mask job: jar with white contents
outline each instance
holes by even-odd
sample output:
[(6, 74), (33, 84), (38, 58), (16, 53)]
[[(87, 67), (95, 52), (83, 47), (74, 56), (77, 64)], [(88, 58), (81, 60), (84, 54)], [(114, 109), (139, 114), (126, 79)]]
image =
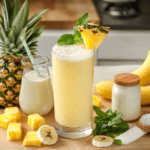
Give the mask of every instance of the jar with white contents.
[(128, 73), (122, 73), (124, 74), (119, 74), (115, 76), (114, 81), (115, 82), (113, 86), (112, 93), (112, 107), (113, 111), (117, 110), (119, 112), (123, 114), (122, 119), (126, 121), (131, 121), (136, 119), (140, 117), (141, 109), (141, 91), (139, 83), (140, 79), (137, 75), (132, 74)]

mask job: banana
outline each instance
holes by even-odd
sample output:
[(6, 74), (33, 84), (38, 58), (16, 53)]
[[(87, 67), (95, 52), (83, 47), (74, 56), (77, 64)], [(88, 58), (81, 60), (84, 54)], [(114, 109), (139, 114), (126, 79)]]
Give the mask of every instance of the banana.
[[(150, 49), (147, 56), (147, 57), (141, 67), (140, 67), (136, 70), (130, 73), (138, 75), (140, 78), (141, 94), (141, 105), (149, 105), (150, 103), (150, 86), (144, 86), (147, 85), (150, 80), (150, 64), (149, 66), (150, 62)], [(112, 81), (102, 81), (98, 83), (97, 83), (95, 87), (98, 94), (105, 98), (110, 99), (112, 98), (112, 89), (114, 82)]]
[[(95, 87), (98, 94), (105, 98), (110, 99), (112, 99), (112, 89), (114, 82), (112, 81), (102, 81), (98, 83), (97, 83)], [(146, 86), (140, 86), (141, 88), (141, 105), (149, 105), (150, 103), (150, 85)]]
[(140, 86), (144, 86), (147, 85), (150, 80), (150, 49), (147, 56), (147, 57), (141, 67), (140, 67), (136, 70), (131, 73), (134, 74), (135, 74), (139, 76), (140, 78)]
[(106, 147), (110, 146), (113, 142), (113, 139), (109, 137), (105, 136), (98, 135), (98, 136), (93, 137), (92, 142), (93, 145), (97, 147)]
[(56, 143), (58, 139), (58, 135), (54, 128), (48, 125), (44, 125), (40, 127), (37, 132), (37, 135), (41, 143), (45, 144), (46, 145), (52, 145)]
[(95, 88), (98, 94), (105, 98), (110, 99), (112, 98), (112, 89), (114, 82), (112, 81), (106, 80), (108, 81), (102, 81), (98, 82), (95, 86)]

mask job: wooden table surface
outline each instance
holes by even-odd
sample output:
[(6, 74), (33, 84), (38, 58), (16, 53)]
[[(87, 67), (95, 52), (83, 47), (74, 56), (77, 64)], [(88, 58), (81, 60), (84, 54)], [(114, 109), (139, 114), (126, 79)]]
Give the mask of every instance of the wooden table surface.
[[(8, 141), (6, 140), (7, 136), (7, 133), (5, 129), (0, 128), (0, 150), (21, 150), (19, 149), (26, 150), (31, 150), (35, 149), (44, 150), (48, 149), (59, 150), (97, 150), (99, 149), (104, 150), (108, 149), (109, 150), (135, 150), (150, 150), (150, 134), (148, 133), (136, 141), (131, 143), (128, 145), (123, 145), (119, 146), (113, 143), (110, 147), (104, 148), (97, 148), (92, 145), (92, 140), (93, 136), (91, 135), (87, 137), (79, 139), (73, 140), (75, 139), (69, 139), (63, 138), (59, 136), (57, 143), (55, 145), (51, 146), (34, 147), (24, 147), (23, 144), (23, 140), (27, 132), (28, 131), (32, 131), (28, 125), (27, 124), (27, 115), (25, 114), (20, 110), (21, 112), (22, 118), (19, 122), (22, 124), (22, 128), (23, 132), (22, 139), (21, 141)], [(95, 69), (94, 74), (95, 72), (94, 78), (96, 81), (96, 83), (102, 80), (112, 80), (116, 74), (123, 72), (130, 72), (134, 70), (140, 66), (136, 65), (131, 65), (133, 66), (128, 66), (99, 67), (95, 67)], [(54, 111), (53, 109), (50, 113), (44, 116), (47, 125), (54, 126), (55, 122), (54, 115)], [(111, 101), (106, 99), (102, 98), (103, 100), (101, 109), (105, 110), (111, 107)], [(142, 108), (141, 115), (146, 113), (150, 113), (150, 106), (142, 106)], [(135, 125), (137, 120), (133, 122), (127, 122), (131, 128)], [(2, 114), (4, 110), (0, 108), (0, 114)], [(50, 67), (51, 79), (52, 77), (52, 72)], [(93, 111), (93, 116), (95, 116), (95, 114)], [(98, 95), (96, 92), (94, 93)]]
[[(48, 8), (49, 9), (45, 15), (44, 15), (42, 20), (40, 21), (39, 25), (45, 25), (45, 29), (73, 29), (73, 27), (79, 18), (80, 17), (84, 14), (87, 13), (89, 13), (89, 21), (94, 21), (97, 23), (101, 22), (99, 17), (92, 1), (93, 0), (29, 0), (29, 17), (40, 11)], [(21, 0), (22, 2), (25, 0)]]

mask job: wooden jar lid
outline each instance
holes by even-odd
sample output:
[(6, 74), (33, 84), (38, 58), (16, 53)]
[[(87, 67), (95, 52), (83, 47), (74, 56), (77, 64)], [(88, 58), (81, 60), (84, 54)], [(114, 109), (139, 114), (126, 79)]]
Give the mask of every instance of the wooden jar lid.
[(115, 76), (114, 81), (116, 84), (123, 86), (134, 86), (139, 84), (140, 80), (139, 76), (138, 76), (134, 74), (126, 73), (121, 73), (123, 74), (119, 74)]

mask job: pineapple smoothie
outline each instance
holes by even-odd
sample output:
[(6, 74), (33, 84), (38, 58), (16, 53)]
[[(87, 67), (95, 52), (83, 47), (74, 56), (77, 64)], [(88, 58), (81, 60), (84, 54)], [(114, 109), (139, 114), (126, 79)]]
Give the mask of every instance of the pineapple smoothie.
[(45, 115), (46, 114), (52, 109), (53, 105), (53, 94), (51, 82), (50, 77), (47, 73), (40, 71), (41, 77), (38, 77), (36, 72), (34, 71), (30, 71), (23, 76), (22, 81), (21, 91), (20, 94), (19, 101), (21, 109), (27, 114), (30, 114), (37, 113), (41, 115)]
[(54, 97), (54, 101), (55, 119), (58, 124), (65, 127), (74, 128), (83, 127), (89, 124), (92, 124), (92, 106), (93, 100), (92, 102), (93, 94), (93, 88), (94, 66), (94, 50), (92, 49), (89, 50), (85, 48), (85, 46), (81, 44), (74, 44), (76, 45), (62, 46), (55, 45), (52, 50), (52, 61), (53, 79)]

